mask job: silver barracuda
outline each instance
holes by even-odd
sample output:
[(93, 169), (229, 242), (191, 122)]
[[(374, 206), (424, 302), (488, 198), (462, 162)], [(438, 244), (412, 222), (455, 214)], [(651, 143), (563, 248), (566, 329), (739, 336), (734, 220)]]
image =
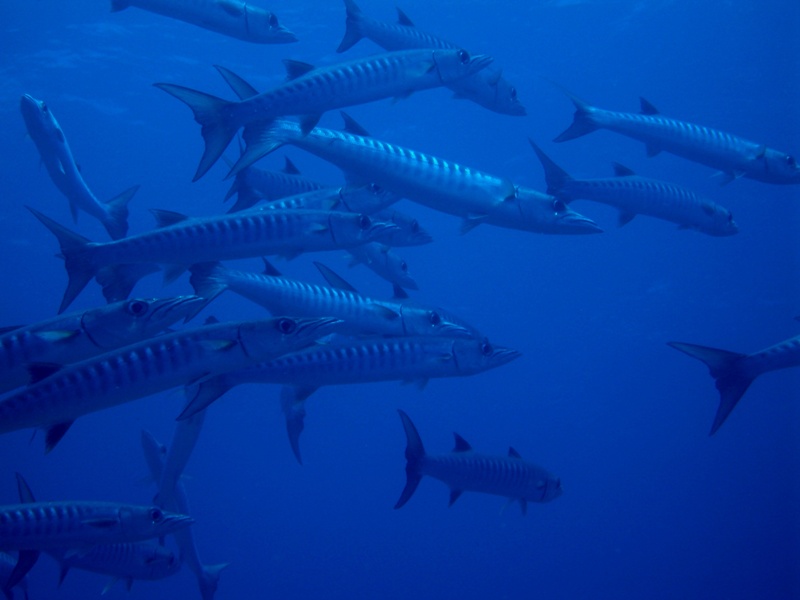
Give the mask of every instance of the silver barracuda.
[(156, 299), (132, 299), (80, 312), (60, 316), (28, 326), (9, 328), (0, 334), (0, 393), (31, 382), (28, 366), (34, 363), (48, 363), (65, 364), (77, 362), (153, 336), (180, 320), (191, 318), (206, 302), (197, 296), (179, 296), (174, 298)]
[(729, 211), (710, 200), (675, 184), (641, 177), (622, 165), (614, 164), (616, 177), (600, 179), (574, 179), (549, 158), (538, 146), (530, 142), (543, 166), (548, 187), (547, 192), (567, 202), (577, 199), (584, 199), (602, 203), (619, 209), (619, 225), (625, 225), (639, 213), (675, 223), (682, 229), (692, 229), (714, 236), (729, 236), (738, 233), (738, 227)]
[(576, 108), (573, 124), (553, 140), (561, 142), (580, 137), (598, 129), (607, 129), (646, 143), (648, 157), (663, 151), (718, 169), (722, 176), (722, 182), (726, 183), (741, 177), (746, 177), (769, 183), (782, 184), (800, 184), (800, 167), (794, 157), (729, 133), (662, 116), (652, 104), (641, 97), (641, 113), (627, 113), (611, 111), (594, 107), (569, 94)]
[(261, 201), (270, 202), (291, 196), (315, 191), (331, 187), (302, 176), (300, 172), (288, 157), (285, 157), (285, 167), (279, 171), (270, 171), (251, 166), (239, 171), (225, 197), (225, 202), (235, 195), (238, 197), (229, 212), (235, 212), (249, 208)]
[(249, 42), (268, 44), (290, 43), (298, 41), (296, 35), (278, 22), (276, 14), (241, 0), (111, 0), (111, 11), (115, 12), (134, 7), (182, 21), (209, 30)]
[(408, 289), (417, 290), (419, 286), (409, 272), (409, 268), (407, 262), (394, 252), (389, 245), (378, 243), (369, 243), (356, 248), (352, 248), (347, 251), (352, 257), (350, 263), (351, 267), (362, 264), (393, 285)]
[(468, 376), (501, 366), (519, 357), (519, 351), (494, 346), (486, 340), (426, 337), (404, 337), (351, 340), (336, 342), (291, 353), (277, 359), (208, 379), (187, 388), (188, 403), (179, 418), (186, 418), (205, 408), (231, 388), (244, 383), (264, 383), (283, 384), (293, 387), (283, 389), (282, 400), (290, 442), (296, 458), (300, 463), (299, 437), (304, 425), (305, 399), (321, 386), (397, 380), (402, 381), (414, 381), (423, 387), (429, 378)]
[(201, 178), (217, 160), (240, 128), (244, 127), (243, 137), (247, 145), (245, 153), (237, 163), (236, 172), (262, 156), (254, 154), (252, 142), (260, 137), (270, 121), (281, 116), (304, 115), (302, 131), (310, 131), (325, 111), (394, 97), (404, 97), (416, 91), (441, 86), (476, 72), (488, 65), (492, 59), (485, 55), (472, 56), (463, 49), (422, 49), (395, 52), (363, 58), (327, 67), (316, 68), (312, 65), (295, 61), (284, 61), (287, 66), (289, 81), (271, 90), (234, 103), (191, 89), (171, 84), (159, 83), (155, 85), (188, 105), (201, 128), (206, 147), (193, 180)]
[(722, 425), (754, 380), (764, 373), (781, 369), (800, 366), (800, 336), (796, 336), (752, 354), (742, 354), (725, 350), (680, 342), (669, 342), (670, 346), (706, 364), (719, 392), (720, 402), (709, 435), (713, 435)]
[(187, 266), (195, 263), (278, 254), (291, 258), (303, 252), (346, 248), (379, 239), (398, 226), (391, 223), (384, 223), (364, 215), (335, 211), (293, 210), (252, 210), (212, 217), (194, 218), (168, 211), (154, 211), (160, 227), (151, 231), (108, 243), (95, 243), (65, 228), (37, 211), (29, 210), (58, 238), (69, 281), (59, 311), (63, 312), (91, 279), (102, 272), (102, 285), (113, 290), (113, 295), (106, 294), (107, 299), (125, 297), (140, 276), (150, 271), (132, 274), (125, 270), (103, 269), (123, 265), (131, 265), (150, 268), (153, 264), (173, 265), (179, 274)]
[(192, 266), (190, 281), (197, 294), (211, 300), (227, 289), (267, 308), (272, 314), (291, 314), (308, 317), (331, 316), (344, 320), (338, 332), (353, 334), (378, 334), (394, 336), (415, 335), (444, 336), (470, 338), (483, 337), (476, 329), (461, 319), (439, 308), (405, 301), (378, 300), (359, 294), (355, 289), (324, 265), (315, 262), (331, 286), (322, 286), (285, 278), (270, 264), (266, 262), (266, 273), (262, 274), (230, 270), (218, 263), (206, 263)]
[[(376, 20), (366, 16), (353, 0), (345, 0), (346, 14), (346, 33), (336, 52), (345, 52), (363, 38), (367, 38), (388, 51), (416, 48), (435, 48), (446, 49), (459, 47), (447, 41), (417, 29), (403, 11), (398, 8), (398, 23), (394, 24)], [(494, 112), (517, 116), (526, 115), (526, 110), (517, 97), (516, 88), (503, 78), (501, 68), (490, 67), (462, 79), (451, 83), (447, 86), (455, 92), (455, 97), (468, 99)]]
[[(141, 439), (146, 460), (152, 477), (159, 487), (156, 500), (165, 510), (175, 510), (181, 512), (190, 512), (185, 490), (180, 477), (198, 439), (206, 413), (201, 411), (190, 418), (178, 421), (169, 450), (161, 444), (148, 432), (143, 431)], [(173, 533), (182, 557), (197, 579), (203, 600), (212, 600), (217, 589), (221, 571), (227, 567), (228, 563), (206, 565), (202, 563), (195, 542), (192, 529), (183, 529)]]
[(192, 382), (209, 375), (243, 367), (302, 347), (333, 330), (341, 321), (331, 318), (297, 319), (283, 317), (254, 321), (217, 323), (179, 331), (136, 343), (60, 369), (50, 365), (40, 365), (36, 380), (27, 388), (0, 399), (0, 434), (34, 426), (46, 429), (46, 450), (51, 450), (78, 417)]
[(36, 562), (41, 551), (85, 548), (99, 544), (134, 542), (161, 537), (192, 524), (194, 520), (189, 516), (167, 512), (155, 506), (144, 506), (104, 502), (61, 501), (49, 502), (36, 502), (27, 484), (21, 475), (17, 473), (17, 481), (21, 504), (0, 506), (0, 550), (19, 552), (17, 563), (4, 589), (7, 594), (23, 578)]
[(514, 448), (509, 448), (508, 456), (494, 456), (475, 453), (467, 442), (455, 433), (455, 447), (451, 453), (442, 455), (430, 455), (426, 453), (416, 427), (405, 412), (398, 410), (407, 439), (406, 458), (406, 484), (394, 509), (401, 508), (412, 496), (423, 476), (430, 476), (447, 484), (450, 489), (450, 506), (454, 503), (464, 491), (472, 491), (508, 497), (510, 501), (518, 501), (525, 515), (528, 502), (548, 502), (562, 495), (561, 481), (544, 469), (524, 460)]
[[(399, 196), (385, 190), (374, 184), (368, 184), (360, 185), (356, 184), (337, 188), (326, 188), (277, 199), (262, 205), (256, 208), (263, 210), (332, 210), (370, 215), (376, 215), (376, 219), (388, 223), (394, 223), (399, 228), (406, 224), (399, 223), (391, 218), (392, 214), (377, 216), (376, 214), (399, 200)], [(401, 233), (395, 228), (382, 238), (387, 240), (395, 237), (395, 233)]]
[(20, 106), (28, 133), (35, 144), (51, 179), (58, 189), (68, 200), (73, 219), (77, 220), (78, 208), (100, 220), (112, 239), (119, 239), (127, 234), (128, 203), (140, 186), (135, 186), (104, 203), (99, 201), (87, 186), (75, 161), (64, 133), (46, 103), (25, 94), (21, 97)]
[[(60, 564), (59, 586), (62, 584), (68, 573), (73, 568), (111, 576), (110, 580), (101, 593), (106, 594), (118, 580), (123, 580), (129, 592), (132, 588), (134, 580), (158, 580), (174, 575), (181, 567), (180, 557), (173, 551), (154, 542), (145, 541), (143, 542), (125, 542), (95, 545), (78, 551), (74, 549), (64, 550), (52, 550), (46, 551)], [(191, 531), (191, 528), (185, 528), (177, 531)]]

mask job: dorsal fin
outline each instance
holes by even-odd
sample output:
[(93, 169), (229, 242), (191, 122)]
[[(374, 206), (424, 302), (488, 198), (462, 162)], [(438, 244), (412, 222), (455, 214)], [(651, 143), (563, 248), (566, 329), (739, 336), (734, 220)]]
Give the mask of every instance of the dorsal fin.
[(411, 27), (415, 27), (414, 23), (410, 19), (404, 12), (404, 11), (397, 6), (398, 20), (398, 24), (404, 26)]
[(393, 283), (393, 299), (404, 300), (409, 298), (409, 296), (405, 290), (397, 283)]
[(217, 317), (212, 315), (212, 316), (207, 317), (206, 321), (205, 319), (204, 325), (209, 325), (216, 324), (220, 323), (220, 321)]
[(52, 375), (61, 369), (63, 365), (55, 363), (39, 362), (41, 363), (32, 363), (27, 366), (27, 369), (31, 379), (30, 383), (34, 384)]
[(251, 85), (241, 77), (228, 69), (218, 65), (214, 65), (220, 74), (225, 80), (241, 101), (258, 95), (258, 91)]
[(299, 175), (301, 174), (299, 170), (288, 157), (285, 157), (285, 164), (282, 172), (292, 175)]
[(513, 447), (509, 447), (508, 457), (518, 458), (522, 458), (518, 451), (516, 451)]
[(67, 421), (69, 422), (59, 423), (48, 428), (45, 437), (45, 449), (46, 453), (51, 451), (64, 436), (72, 425), (74, 421)]
[(34, 503), (35, 499), (29, 486), (23, 476), (19, 472), (15, 473), (17, 482), (18, 492), (20, 503)]
[(454, 433), (455, 442), (455, 446), (452, 452), (464, 452), (472, 450), (472, 448), (468, 442), (462, 437), (458, 433)]
[(615, 162), (613, 164), (614, 174), (620, 177), (631, 176), (635, 176), (635, 172), (631, 169), (619, 163)]
[(155, 216), (157, 227), (165, 227), (173, 225), (189, 219), (188, 216), (178, 212), (160, 209), (150, 209), (150, 212)]
[(364, 137), (371, 137), (371, 134), (351, 117), (349, 114), (343, 111), (340, 111), (340, 115), (341, 115), (344, 122), (344, 131), (352, 134), (357, 135)]
[(287, 73), (287, 81), (290, 81), (300, 77), (316, 69), (314, 65), (300, 61), (289, 59), (283, 60)]
[(269, 262), (267, 258), (263, 257), (262, 258), (264, 266), (263, 274), (276, 277), (280, 277), (281, 275), (280, 271), (278, 271), (276, 267)]
[(324, 264), (315, 261), (314, 264), (328, 283), (330, 285), (335, 288), (357, 294), (358, 292), (354, 287)]
[(659, 114), (658, 109), (654, 105), (644, 98), (640, 96), (641, 114), (652, 115)]

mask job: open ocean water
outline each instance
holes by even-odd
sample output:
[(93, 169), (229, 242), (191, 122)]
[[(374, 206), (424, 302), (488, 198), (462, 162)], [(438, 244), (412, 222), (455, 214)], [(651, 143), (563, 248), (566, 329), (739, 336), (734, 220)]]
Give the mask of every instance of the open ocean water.
[[(648, 177), (680, 183), (731, 209), (741, 231), (733, 237), (715, 238), (642, 215), (619, 229), (615, 210), (580, 200), (572, 206), (605, 228), (599, 236), (553, 236), (482, 226), (462, 237), (458, 218), (403, 201), (399, 205), (435, 236), (430, 245), (399, 249), (421, 289), (412, 298), (447, 308), (482, 329), (493, 343), (521, 350), (521, 359), (474, 377), (431, 380), (426, 388), (389, 383), (322, 388), (309, 400), (301, 468), (289, 450), (276, 386), (243, 386), (212, 406), (185, 477), (199, 553), (205, 563), (229, 562), (215, 598), (361, 598), (558, 599), (615, 598), (792, 599), (800, 596), (800, 369), (768, 373), (755, 382), (720, 431), (708, 437), (718, 398), (705, 366), (665, 345), (677, 340), (750, 353), (800, 333), (800, 188), (742, 179), (720, 188), (710, 168), (665, 153), (647, 159), (643, 144), (605, 130), (559, 145), (550, 141), (571, 123), (573, 106), (552, 80), (599, 108), (636, 112), (642, 95), (668, 116), (718, 129), (800, 155), (800, 4), (783, 0), (449, 1), (404, 0), (400, 6), (419, 28), (494, 58), (528, 110), (524, 118), (495, 114), (440, 89), (346, 109), (377, 138), (446, 158), (544, 190), (543, 172), (527, 141), (529, 136), (574, 177), (607, 177), (615, 160)], [(101, 200), (141, 183), (130, 207), (131, 233), (152, 228), (151, 207), (204, 216), (222, 211), (227, 182), (222, 161), (197, 183), (190, 183), (203, 148), (198, 127), (187, 108), (151, 85), (168, 81), (231, 98), (212, 65), (225, 65), (263, 91), (283, 81), (283, 57), (324, 65), (380, 51), (366, 39), (341, 57), (334, 52), (344, 31), (345, 9), (339, 0), (274, 0), (268, 7), (301, 41), (291, 45), (252, 45), (136, 8), (112, 14), (107, 2), (3, 1), (0, 5), (0, 268), (2, 325), (32, 323), (54, 315), (67, 281), (55, 240), (24, 208), (27, 204), (94, 240), (108, 239), (100, 224), (84, 212), (74, 226), (66, 202), (49, 179), (19, 113), (23, 92), (45, 100), (60, 122), (88, 184)], [(0, 436), (0, 505), (17, 502), (14, 471), (24, 473), (38, 500), (74, 499), (150, 503), (153, 493), (139, 443), (142, 428), (168, 444), (183, 400), (177, 390), (80, 418), (55, 450), (44, 456), (41, 434), (21, 431)], [(404, 508), (392, 510), (405, 481), (405, 439), (396, 408), (412, 416), (430, 453), (448, 452), (456, 430), (479, 452), (505, 454), (509, 445), (561, 478), (564, 494), (549, 504), (529, 504), (527, 517), (500, 497), (467, 492), (449, 509), (447, 486), (427, 477)], [(98, 597), (107, 578), (74, 569), (59, 589), (57, 563), (44, 555), (29, 575), (31, 600)], [(390, 287), (365, 269), (348, 269), (343, 252), (276, 262), (286, 276), (322, 282), (311, 261), (321, 259), (366, 294), (389, 297)], [(106, 598), (199, 598), (195, 578), (186, 567), (170, 579), (115, 586)], [(287, 155), (308, 178), (339, 185), (341, 172), (309, 154), (287, 147), (260, 161), (258, 167), (278, 169)], [(257, 318), (264, 310), (229, 292), (204, 311), (222, 319)], [(186, 276), (162, 289), (160, 276), (149, 276), (135, 290), (136, 296), (191, 294)], [(394, 1), (360, 1), (370, 17), (394, 21)], [(93, 282), (70, 309), (85, 309), (104, 302)], [(339, 128), (338, 111), (330, 111), (320, 125)], [(235, 266), (257, 270), (261, 262), (249, 259)]]

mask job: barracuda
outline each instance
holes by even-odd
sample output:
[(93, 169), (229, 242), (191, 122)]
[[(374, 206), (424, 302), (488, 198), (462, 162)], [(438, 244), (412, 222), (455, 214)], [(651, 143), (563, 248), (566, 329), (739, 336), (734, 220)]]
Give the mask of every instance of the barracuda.
[(132, 6), (175, 19), (209, 30), (249, 42), (269, 44), (276, 43), (290, 43), (298, 41), (294, 33), (280, 25), (275, 14), (251, 4), (237, 0), (111, 0), (111, 12), (120, 11)]
[(181, 319), (190, 319), (205, 303), (203, 299), (195, 296), (180, 296), (166, 299), (132, 299), (81, 312), (61, 316), (29, 326), (10, 328), (0, 336), (0, 393), (31, 382), (28, 367), (31, 363), (47, 363), (66, 364), (81, 361), (119, 347), (152, 337)]
[(515, 449), (510, 447), (508, 456), (492, 456), (475, 453), (467, 442), (455, 433), (455, 449), (448, 455), (430, 455), (426, 454), (418, 431), (406, 413), (398, 409), (407, 439), (407, 446), (405, 454), (407, 460), (406, 473), (407, 483), (394, 509), (401, 508), (412, 496), (423, 476), (430, 476), (447, 484), (450, 488), (450, 506), (454, 503), (464, 491), (473, 491), (507, 497), (520, 503), (523, 514), (527, 512), (527, 502), (548, 502), (562, 495), (561, 481), (543, 468), (523, 460)]
[(58, 238), (69, 280), (59, 311), (63, 312), (92, 278), (101, 273), (107, 299), (127, 296), (138, 278), (149, 271), (132, 273), (122, 269), (102, 270), (106, 267), (117, 267), (121, 265), (136, 265), (148, 267), (155, 263), (177, 266), (179, 273), (190, 264), (275, 254), (291, 257), (303, 252), (345, 248), (380, 239), (398, 226), (390, 223), (384, 223), (364, 215), (334, 211), (292, 210), (253, 210), (226, 215), (201, 218), (193, 218), (167, 211), (153, 211), (161, 228), (108, 243), (95, 243), (67, 229), (35, 210), (28, 209)]
[(271, 202), (287, 197), (312, 192), (331, 187), (302, 176), (297, 168), (288, 157), (285, 157), (285, 167), (279, 171), (272, 171), (261, 169), (251, 166), (238, 172), (231, 186), (225, 196), (224, 201), (228, 201), (232, 196), (237, 195), (236, 201), (229, 212), (235, 212), (249, 208), (261, 201)]
[(397, 287), (415, 290), (419, 289), (418, 285), (409, 272), (408, 264), (387, 245), (379, 243), (371, 243), (347, 250), (352, 258), (350, 263), (351, 267), (359, 264), (363, 264), (379, 276)]
[(316, 68), (312, 65), (295, 61), (284, 61), (288, 72), (288, 81), (272, 90), (233, 103), (208, 94), (173, 84), (159, 83), (154, 85), (188, 105), (201, 128), (206, 148), (194, 177), (195, 181), (204, 175), (222, 154), (239, 128), (245, 127), (243, 136), (249, 147), (252, 138), (259, 136), (264, 122), (286, 115), (304, 115), (303, 132), (310, 131), (325, 111), (393, 97), (405, 97), (416, 91), (441, 86), (476, 72), (488, 65), (492, 59), (485, 55), (471, 56), (464, 49), (423, 49), (394, 52), (363, 58), (327, 67)]
[(521, 353), (512, 349), (492, 346), (486, 339), (478, 340), (426, 337), (406, 337), (343, 341), (306, 349), (241, 370), (210, 378), (187, 388), (188, 404), (178, 418), (187, 418), (205, 408), (233, 387), (246, 383), (263, 383), (284, 384), (293, 388), (283, 388), (282, 401), (290, 442), (296, 458), (300, 463), (299, 438), (304, 426), (305, 400), (320, 386), (397, 380), (418, 382), (422, 388), (430, 378), (468, 376), (501, 366), (519, 357)]
[(300, 348), (332, 330), (340, 321), (332, 318), (294, 319), (282, 318), (233, 323), (217, 323), (164, 335), (103, 354), (97, 357), (55, 370), (45, 365), (39, 367), (34, 383), (22, 390), (0, 400), (0, 434), (31, 427), (47, 428), (46, 451), (52, 450), (78, 417), (198, 380), (203, 377), (252, 364)]
[(742, 354), (714, 348), (680, 342), (669, 342), (668, 345), (701, 361), (708, 367), (720, 396), (720, 402), (709, 435), (713, 435), (722, 425), (754, 380), (765, 372), (800, 366), (800, 336), (796, 336), (752, 354)]
[(619, 209), (619, 225), (625, 225), (638, 214), (644, 214), (678, 224), (680, 228), (696, 230), (714, 236), (729, 236), (738, 233), (738, 227), (729, 211), (710, 200), (675, 184), (640, 177), (622, 165), (615, 164), (616, 178), (580, 180), (572, 178), (549, 158), (537, 145), (530, 141), (544, 169), (549, 192), (567, 202), (577, 199), (593, 200)]
[(598, 129), (607, 129), (646, 143), (648, 156), (654, 156), (660, 152), (665, 151), (719, 170), (722, 175), (722, 182), (726, 183), (741, 177), (746, 177), (769, 183), (782, 184), (800, 184), (800, 167), (794, 157), (732, 134), (662, 116), (652, 104), (641, 97), (641, 114), (610, 111), (594, 107), (573, 96), (568, 94), (576, 108), (573, 124), (553, 140), (559, 143), (580, 137)]
[[(430, 48), (451, 49), (459, 46), (417, 29), (403, 11), (398, 8), (398, 24), (392, 24), (367, 17), (352, 0), (345, 0), (346, 14), (346, 31), (342, 41), (337, 49), (340, 53), (349, 49), (363, 38), (367, 38), (386, 50), (391, 51), (415, 48)], [(501, 68), (490, 67), (447, 85), (453, 91), (455, 97), (468, 99), (488, 109), (498, 113), (519, 116), (526, 115), (526, 110), (517, 97), (516, 88), (503, 78)]]
[[(344, 186), (340, 188), (326, 188), (306, 193), (297, 194), (272, 201), (259, 207), (262, 210), (332, 210), (370, 215), (371, 216), (399, 200), (398, 196), (387, 191), (374, 184)], [(393, 223), (399, 227), (402, 226), (388, 217), (375, 215), (378, 220), (388, 223)]]
[(71, 550), (101, 544), (135, 542), (160, 537), (189, 526), (195, 521), (189, 516), (167, 512), (155, 506), (143, 506), (105, 502), (60, 501), (52, 502), (36, 502), (25, 480), (17, 472), (17, 481), (21, 504), (0, 506), (0, 550), (19, 551), (17, 563), (4, 589), (6, 595), (27, 573), (37, 560), (41, 550)]
[(51, 179), (59, 190), (68, 200), (73, 219), (77, 221), (78, 208), (98, 219), (106, 229), (112, 239), (119, 239), (127, 234), (128, 203), (137, 191), (139, 186), (132, 187), (105, 203), (100, 202), (88, 187), (73, 156), (65, 136), (59, 124), (45, 102), (26, 94), (21, 97), (20, 106), (28, 134), (34, 142)]
[(463, 320), (437, 307), (427, 306), (406, 301), (402, 302), (378, 300), (360, 294), (331, 270), (319, 263), (315, 263), (332, 287), (317, 285), (285, 278), (270, 264), (266, 262), (266, 274), (260, 274), (230, 270), (218, 263), (205, 263), (191, 267), (191, 283), (197, 294), (211, 300), (227, 289), (265, 307), (273, 314), (292, 314), (308, 317), (331, 316), (344, 320), (339, 333), (360, 334), (381, 334), (394, 336), (417, 335), (463, 337), (467, 338), (482, 337), (478, 331)]

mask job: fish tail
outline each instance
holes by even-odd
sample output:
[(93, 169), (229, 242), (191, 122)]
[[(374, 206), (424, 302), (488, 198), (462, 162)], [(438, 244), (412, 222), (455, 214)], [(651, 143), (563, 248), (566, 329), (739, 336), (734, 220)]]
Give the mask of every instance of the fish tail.
[(185, 394), (188, 400), (187, 404), (177, 418), (177, 420), (186, 420), (207, 407), (227, 392), (233, 386), (224, 375), (218, 375), (201, 380), (203, 381), (193, 383), (185, 387)]
[(552, 141), (556, 142), (562, 142), (574, 139), (588, 134), (600, 128), (593, 117), (595, 109), (590, 105), (576, 97), (562, 88), (562, 89), (568, 96), (575, 106), (575, 111), (572, 124)]
[(128, 189), (107, 201), (106, 206), (108, 213), (108, 218), (102, 222), (112, 239), (120, 239), (126, 236), (128, 229), (128, 203), (139, 189), (138, 184)]
[(226, 268), (218, 262), (206, 262), (192, 265), (189, 269), (191, 274), (190, 283), (196, 295), (205, 299), (209, 302), (228, 288), (224, 276)]
[(64, 227), (33, 208), (27, 207), (37, 219), (45, 225), (56, 237), (60, 246), (68, 276), (68, 284), (58, 311), (60, 315), (72, 302), (94, 276), (98, 270), (91, 260), (90, 240)]
[(201, 565), (201, 573), (198, 574), (198, 582), (203, 600), (212, 600), (218, 587), (220, 575), (223, 570), (231, 563), (221, 563), (213, 565)]
[(284, 119), (276, 119), (271, 121), (262, 121), (249, 124), (244, 128), (243, 136), (246, 146), (244, 151), (229, 172), (226, 178), (234, 176), (261, 158), (288, 143), (296, 136), (303, 135), (297, 122)]
[(754, 379), (741, 371), (739, 367), (739, 362), (745, 355), (720, 349), (679, 342), (669, 342), (668, 345), (688, 355), (701, 361), (708, 366), (711, 376), (715, 379), (716, 387), (720, 394), (720, 403), (711, 428), (709, 435), (713, 435), (722, 425), (751, 384)]
[(338, 53), (342, 53), (348, 50), (363, 38), (360, 26), (361, 19), (363, 18), (363, 13), (353, 0), (344, 0), (346, 11), (346, 30), (343, 38), (336, 51)]
[(145, 276), (160, 269), (155, 265), (144, 263), (135, 263), (133, 264), (122, 264), (105, 267), (98, 270), (96, 276), (97, 281), (102, 288), (102, 292), (104, 297), (108, 303), (116, 302), (127, 299), (138, 281)]
[(543, 167), (547, 186), (547, 193), (557, 196), (560, 195), (564, 187), (571, 179), (570, 175), (560, 167), (541, 150), (530, 138), (529, 142), (534, 150)]
[(205, 143), (204, 151), (193, 180), (197, 181), (211, 168), (223, 153), (238, 130), (238, 126), (233, 123), (228, 116), (229, 110), (236, 102), (227, 101), (206, 93), (173, 84), (156, 83), (155, 86), (182, 101), (192, 110), (195, 119), (201, 126), (201, 134)]
[(422, 477), (420, 470), (421, 463), (425, 456), (425, 452), (421, 438), (415, 426), (406, 413), (398, 409), (406, 436), (407, 440), (407, 444), (405, 455), (407, 461), (406, 470), (406, 484), (394, 508), (399, 509), (409, 500), (415, 491)]
[[(249, 175), (250, 166), (236, 173), (234, 181), (225, 196), (223, 201), (228, 201), (233, 195), (237, 196), (236, 202), (227, 213), (237, 212), (251, 207), (258, 203), (262, 198), (251, 183), (251, 178)], [(240, 151), (240, 156), (244, 153), (245, 149), (243, 143), (239, 139)], [(230, 169), (234, 164), (225, 159)]]

